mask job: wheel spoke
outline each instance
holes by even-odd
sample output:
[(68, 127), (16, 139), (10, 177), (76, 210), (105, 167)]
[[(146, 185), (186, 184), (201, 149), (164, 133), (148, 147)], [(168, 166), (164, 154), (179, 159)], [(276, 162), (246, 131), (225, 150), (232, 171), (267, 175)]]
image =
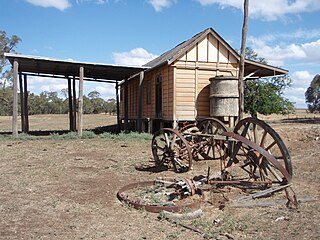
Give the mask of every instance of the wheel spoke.
[(156, 165), (168, 164), (173, 167), (176, 172), (182, 172), (187, 171), (191, 168), (192, 158), (191, 151), (187, 141), (183, 137), (180, 132), (174, 129), (166, 128), (161, 129), (154, 134), (152, 141), (152, 152)]
[(278, 143), (275, 141), (273, 142), (272, 143), (268, 145), (269, 146), (264, 149), (267, 151), (268, 151), (276, 144)]
[[(239, 160), (254, 159), (254, 161), (246, 162), (243, 165), (247, 170), (253, 174), (259, 173), (261, 180), (268, 179), (274, 182), (282, 183), (285, 179), (289, 182), (291, 181), (292, 171), (291, 160), (287, 149), (280, 137), (267, 123), (255, 118), (247, 118), (240, 121), (235, 127), (234, 132), (246, 138), (253, 143), (260, 147), (255, 147), (255, 151), (251, 151), (243, 142), (239, 148), (238, 144), (232, 149), (237, 151), (237, 154), (231, 154), (231, 158), (234, 155)], [(270, 157), (267, 157), (267, 152)], [(259, 149), (262, 148), (263, 151)], [(249, 171), (248, 169), (252, 167)]]
[(264, 131), (259, 145), (262, 147), (263, 147), (266, 139), (267, 133), (267, 132), (265, 129)]
[(165, 141), (167, 146), (170, 147), (170, 144), (168, 134), (166, 132), (164, 133)]

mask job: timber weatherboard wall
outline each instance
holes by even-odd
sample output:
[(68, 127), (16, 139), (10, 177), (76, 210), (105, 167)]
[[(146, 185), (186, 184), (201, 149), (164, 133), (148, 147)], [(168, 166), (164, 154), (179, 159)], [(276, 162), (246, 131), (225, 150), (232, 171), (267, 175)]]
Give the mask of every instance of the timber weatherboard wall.
[[(150, 119), (156, 118), (156, 113), (155, 109), (156, 101), (156, 93), (155, 89), (156, 84), (155, 81), (158, 75), (162, 77), (162, 119), (168, 121), (173, 120), (173, 106), (172, 102), (173, 94), (172, 90), (173, 68), (166, 65), (164, 65), (157, 68), (145, 72), (143, 81), (142, 82), (142, 119), (152, 118)], [(128, 87), (128, 109), (129, 119), (134, 120), (138, 118), (138, 90), (140, 78), (137, 76), (127, 81)], [(121, 95), (120, 108), (121, 112), (120, 114), (120, 118), (124, 118), (124, 103), (123, 99), (124, 93), (124, 82), (121, 86)], [(147, 101), (148, 94), (150, 94), (150, 102)], [(148, 89), (148, 80), (150, 83), (150, 89)]]
[[(143, 79), (142, 104), (142, 119), (156, 119), (155, 109), (156, 101), (155, 83), (157, 76), (162, 75), (162, 120), (167, 121), (183, 121), (188, 120), (193, 121), (199, 118), (210, 117), (210, 83), (209, 79), (216, 76), (230, 76), (237, 77), (238, 73), (238, 60), (230, 51), (227, 47), (220, 43), (213, 35), (210, 34), (196, 42), (194, 46), (183, 54), (177, 60), (170, 64), (164, 64), (146, 71)], [(129, 114), (129, 119), (134, 120), (138, 118), (138, 95), (139, 75), (127, 81), (129, 100), (128, 104)], [(150, 91), (151, 101), (147, 105), (147, 81), (150, 81)], [(120, 116), (123, 118), (124, 115), (122, 103)], [(123, 95), (123, 87), (121, 93)]]
[(209, 79), (213, 77), (222, 75), (225, 76), (237, 76), (238, 72), (237, 65), (238, 65), (238, 61), (232, 53), (212, 35), (208, 35), (196, 43), (195, 46), (184, 54), (172, 65), (176, 67), (176, 84), (175, 88), (176, 92), (176, 120), (193, 120), (210, 116), (210, 101), (209, 96), (210, 94)]
[[(208, 28), (186, 41), (181, 43), (174, 48), (170, 50), (144, 65), (148, 69), (144, 71), (144, 78), (142, 82), (142, 106), (140, 116), (144, 122), (151, 121), (149, 127), (154, 120), (172, 123), (174, 127), (176, 121), (194, 121), (203, 118), (210, 117), (210, 79), (215, 77), (238, 78), (239, 70), (239, 54), (223, 39), (212, 29)], [(246, 76), (255, 78), (285, 74), (289, 71), (248, 60), (246, 60)], [(138, 120), (138, 105), (139, 75), (127, 80), (129, 100), (128, 104), (130, 109), (128, 117), (133, 123)], [(156, 80), (160, 75), (162, 79), (162, 116), (156, 116)], [(122, 100), (120, 117), (124, 118), (124, 104)], [(230, 121), (230, 116), (223, 116), (223, 120)], [(121, 93), (123, 96), (124, 83), (121, 86)]]

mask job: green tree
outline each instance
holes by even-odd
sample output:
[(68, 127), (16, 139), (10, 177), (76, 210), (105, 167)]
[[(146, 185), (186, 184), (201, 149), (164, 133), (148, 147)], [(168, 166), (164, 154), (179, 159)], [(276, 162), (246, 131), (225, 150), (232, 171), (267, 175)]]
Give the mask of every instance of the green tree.
[(245, 54), (245, 58), (251, 60), (265, 64), (267, 64), (267, 60), (266, 62), (265, 58), (259, 57), (257, 53), (250, 47), (246, 47)]
[(46, 103), (47, 110), (46, 108), (47, 113), (52, 114), (54, 114), (61, 113), (62, 109), (63, 100), (62, 99), (58, 97), (58, 93), (56, 92), (46, 92), (47, 105)]
[(320, 112), (320, 76), (318, 73), (313, 79), (310, 84), (310, 85), (305, 93), (306, 102), (308, 105), (308, 110), (313, 113), (314, 112)]
[(88, 94), (88, 98), (92, 100), (92, 99), (96, 99), (100, 97), (100, 93), (98, 91), (94, 90), (89, 93)]
[(29, 96), (28, 100), (29, 104), (28, 103), (29, 109), (29, 114), (32, 115), (43, 114), (45, 113), (45, 109), (44, 107), (46, 103), (46, 99), (44, 95), (45, 94), (35, 95), (34, 93), (30, 93)]
[(86, 114), (92, 114), (94, 109), (93, 105), (91, 101), (88, 97), (84, 95), (83, 98), (83, 113)]
[(291, 83), (291, 79), (287, 76), (283, 76), (277, 77), (270, 78), (254, 81), (246, 81), (245, 84), (244, 97), (245, 95), (245, 112), (250, 113), (252, 117), (257, 117), (258, 113), (266, 115), (269, 115), (273, 113), (278, 114), (286, 114), (290, 113), (294, 111), (294, 107), (293, 103), (283, 97), (283, 90), (288, 87)]
[(105, 103), (104, 99), (100, 98), (100, 94), (101, 95), (98, 91), (95, 90), (88, 93), (88, 98), (91, 104), (89, 106), (93, 108), (91, 113), (96, 114), (105, 112), (106, 105), (106, 101)]
[(11, 115), (12, 113), (12, 109), (13, 95), (11, 83), (12, 83), (13, 76), (11, 68), (8, 62), (5, 58), (4, 54), (6, 53), (15, 52), (15, 49), (18, 44), (21, 40), (18, 36), (14, 35), (10, 37), (8, 36), (7, 35), (5, 31), (0, 31), (0, 115)]
[(15, 49), (18, 44), (21, 40), (18, 36), (14, 35), (10, 36), (12, 37), (7, 36), (6, 32), (0, 30), (0, 87), (2, 88), (6, 88), (8, 83), (10, 84), (12, 81), (12, 72), (11, 68), (7, 65), (9, 64), (4, 55), (6, 53), (15, 52)]
[(92, 104), (94, 109), (93, 112), (95, 114), (101, 113), (105, 112), (105, 101), (101, 98), (95, 98), (90, 100)]
[(52, 114), (67, 113), (68, 109), (68, 102), (58, 97), (58, 93), (57, 92), (53, 92), (43, 91), (45, 92), (41, 92), (39, 96), (32, 93), (29, 94), (29, 113), (30, 115), (41, 114)]
[(106, 105), (105, 112), (111, 114), (109, 115), (113, 114), (116, 114), (117, 110), (116, 104), (116, 100), (112, 98), (110, 100), (109, 98), (106, 102)]
[(5, 116), (12, 115), (13, 103), (13, 92), (12, 88), (6, 87), (8, 88), (1, 88), (0, 91), (0, 114), (1, 116)]
[[(266, 115), (269, 115), (273, 113), (278, 114), (286, 114), (294, 112), (294, 104), (287, 99), (283, 95), (285, 89), (291, 86), (292, 80), (287, 74), (283, 76), (279, 76), (266, 78), (262, 78), (257, 80), (249, 80), (245, 81), (244, 88), (244, 109), (246, 113), (250, 113), (252, 117), (257, 117), (258, 113)], [(247, 46), (246, 51), (246, 59), (252, 60), (267, 64), (266, 60), (258, 56), (258, 55), (254, 50)]]
[(62, 90), (61, 88), (60, 95), (62, 95), (63, 98), (66, 99), (68, 98), (68, 88), (63, 88)]

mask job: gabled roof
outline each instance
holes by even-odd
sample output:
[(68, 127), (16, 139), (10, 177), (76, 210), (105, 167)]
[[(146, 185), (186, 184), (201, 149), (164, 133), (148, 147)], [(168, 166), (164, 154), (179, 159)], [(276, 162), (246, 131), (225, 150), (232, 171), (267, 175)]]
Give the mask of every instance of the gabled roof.
[(168, 51), (156, 58), (152, 60), (144, 65), (142, 66), (152, 68), (163, 64), (166, 63), (170, 64), (181, 57), (184, 54), (195, 46), (198, 41), (204, 38), (210, 33), (215, 37), (230, 51), (237, 57), (239, 57), (239, 56), (233, 48), (216, 32), (211, 28), (208, 28), (203, 31), (197, 34), (191, 38), (181, 43), (172, 49)]
[[(150, 69), (159, 66), (163, 64), (170, 64), (177, 60), (185, 54), (189, 50), (195, 47), (196, 44), (203, 39), (209, 34), (211, 34), (234, 55), (236, 59), (240, 60), (240, 56), (221, 36), (211, 28), (208, 28), (203, 31), (197, 34), (191, 38), (181, 43), (172, 49), (164, 53), (158, 57), (152, 60), (144, 65), (142, 66)], [(287, 74), (288, 72), (287, 70), (275, 67), (250, 60), (246, 59), (245, 62), (245, 76), (253, 72), (256, 72), (255, 75), (261, 77)]]

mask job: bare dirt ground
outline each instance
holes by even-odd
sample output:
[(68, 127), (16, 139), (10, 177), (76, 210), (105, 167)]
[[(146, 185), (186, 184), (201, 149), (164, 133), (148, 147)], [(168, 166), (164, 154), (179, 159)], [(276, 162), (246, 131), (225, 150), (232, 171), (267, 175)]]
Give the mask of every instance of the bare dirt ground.
[[(202, 239), (202, 235), (165, 220), (159, 220), (157, 214), (135, 209), (118, 201), (116, 194), (119, 189), (128, 183), (145, 180), (153, 180), (160, 176), (177, 176), (172, 170), (155, 173), (144, 171), (137, 171), (135, 167), (142, 164), (150, 164), (151, 156), (150, 140), (115, 138), (117, 139), (96, 137), (92, 139), (65, 139), (43, 138), (36, 140), (5, 139), (0, 141), (0, 239)], [(215, 239), (320, 239), (320, 205), (318, 200), (301, 203), (297, 210), (289, 209), (283, 204), (276, 205), (265, 208), (233, 208), (227, 205), (224, 209), (220, 210), (206, 201), (201, 205), (205, 215), (191, 223), (196, 227), (203, 230)], [(299, 198), (308, 197), (320, 199), (320, 124), (284, 123), (271, 123), (286, 144), (291, 154), (293, 166), (293, 188)], [(210, 161), (196, 162), (193, 170), (178, 177), (191, 177), (201, 174), (205, 175), (207, 167), (211, 165)]]

